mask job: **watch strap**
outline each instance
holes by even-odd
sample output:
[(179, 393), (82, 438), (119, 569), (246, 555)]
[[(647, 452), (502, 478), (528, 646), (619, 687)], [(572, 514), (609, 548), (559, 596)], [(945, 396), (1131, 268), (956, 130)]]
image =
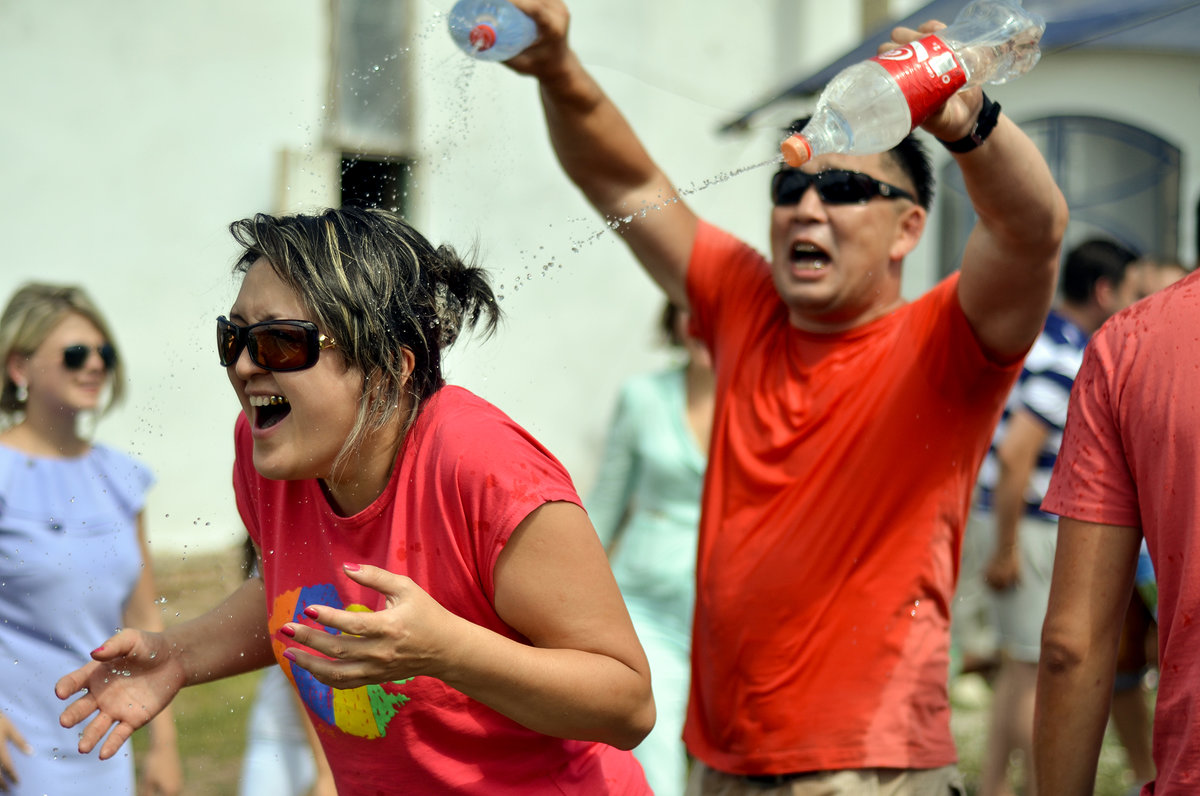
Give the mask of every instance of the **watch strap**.
[(1000, 104), (993, 101), (983, 92), (981, 106), (972, 130), (968, 135), (955, 141), (938, 140), (949, 151), (958, 154), (971, 152), (983, 143), (995, 128), (1001, 109)]

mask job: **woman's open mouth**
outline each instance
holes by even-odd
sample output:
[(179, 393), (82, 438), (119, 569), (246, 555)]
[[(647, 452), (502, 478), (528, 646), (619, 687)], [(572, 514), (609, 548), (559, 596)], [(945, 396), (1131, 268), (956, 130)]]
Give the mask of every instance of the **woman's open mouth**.
[(254, 416), (254, 427), (261, 429), (266, 429), (275, 425), (285, 418), (291, 411), (290, 402), (282, 396), (274, 395), (250, 395), (249, 400), (250, 405), (255, 409)]

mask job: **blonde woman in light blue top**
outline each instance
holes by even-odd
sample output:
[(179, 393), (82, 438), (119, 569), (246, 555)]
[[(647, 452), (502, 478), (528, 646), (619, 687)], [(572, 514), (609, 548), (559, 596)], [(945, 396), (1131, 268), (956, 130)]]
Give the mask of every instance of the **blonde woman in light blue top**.
[[(84, 438), (77, 427), (80, 414), (101, 412), (122, 394), (122, 365), (105, 320), (80, 288), (30, 283), (17, 290), (0, 317), (0, 359), (5, 364), (0, 386), (0, 658), (6, 663), (0, 683), (0, 790), (14, 796), (133, 796), (136, 776), (130, 751), (106, 761), (76, 754), (79, 732), (62, 727), (57, 718), (63, 707), (53, 690), (60, 673), (88, 662), (90, 651), (123, 625), (159, 630), (163, 625), (149, 566), (143, 523), (145, 495), (154, 480), (151, 471), (128, 455)], [(141, 768), (141, 792), (172, 796), (182, 789), (182, 774), (171, 714), (163, 713), (153, 721)]]
[(597, 479), (585, 504), (610, 557), (611, 565), (650, 663), (658, 719), (651, 733), (634, 751), (656, 796), (678, 796), (686, 784), (688, 760), (681, 738), (687, 703), (690, 673), (690, 644), (700, 498), (713, 410), (713, 376), (708, 351), (686, 333), (687, 315), (668, 304), (661, 324), (669, 342), (687, 352), (687, 361), (679, 367), (631, 378), (622, 386)]

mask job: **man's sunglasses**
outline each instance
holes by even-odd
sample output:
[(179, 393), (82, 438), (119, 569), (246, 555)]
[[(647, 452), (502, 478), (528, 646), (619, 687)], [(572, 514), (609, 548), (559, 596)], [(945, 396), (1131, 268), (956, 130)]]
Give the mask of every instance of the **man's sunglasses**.
[(116, 349), (109, 342), (96, 347), (79, 344), (68, 346), (63, 349), (63, 366), (69, 370), (79, 370), (84, 367), (92, 351), (95, 350), (99, 355), (103, 363), (105, 370), (110, 371), (115, 368), (117, 361)]
[(876, 197), (916, 201), (907, 190), (877, 180), (864, 173), (839, 169), (831, 169), (812, 174), (797, 169), (787, 168), (774, 173), (771, 184), (771, 196), (775, 207), (797, 204), (810, 185), (815, 186), (819, 197), (825, 204), (840, 205), (865, 203)]
[(320, 351), (336, 345), (334, 341), (319, 333), (316, 325), (308, 321), (296, 320), (275, 320), (240, 326), (222, 316), (217, 319), (217, 339), (219, 360), (222, 367), (234, 366), (244, 346), (248, 350), (251, 361), (259, 367), (269, 371), (282, 372), (302, 370), (311, 367), (317, 363)]

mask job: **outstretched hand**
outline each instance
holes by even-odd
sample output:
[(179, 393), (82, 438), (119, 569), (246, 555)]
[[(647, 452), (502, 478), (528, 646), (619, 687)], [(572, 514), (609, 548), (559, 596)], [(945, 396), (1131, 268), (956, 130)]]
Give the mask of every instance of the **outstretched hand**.
[(55, 686), (56, 695), (63, 701), (80, 694), (61, 714), (60, 723), (65, 727), (74, 727), (95, 714), (81, 733), (78, 751), (84, 754), (90, 753), (103, 740), (99, 755), (100, 759), (112, 758), (136, 729), (145, 725), (167, 705), (186, 682), (181, 665), (172, 655), (170, 645), (161, 634), (128, 629), (120, 632), (91, 653), (93, 661), (61, 678)]
[[(982, 105), (982, 90), (977, 86), (956, 93), (922, 123), (921, 128), (943, 141), (956, 141), (970, 134)], [(895, 27), (891, 33), (891, 40), (878, 48), (879, 54), (945, 29), (946, 25), (939, 21), (931, 20), (921, 24), (917, 30), (904, 27)]]
[(349, 578), (386, 596), (386, 607), (378, 612), (348, 611), (326, 606), (310, 606), (304, 610), (307, 617), (336, 632), (332, 632), (296, 622), (285, 624), (280, 631), (283, 636), (320, 655), (292, 646), (283, 654), (327, 686), (345, 689), (399, 680), (419, 675), (441, 676), (454, 648), (457, 635), (468, 622), (445, 609), (410, 578), (368, 565), (346, 565), (345, 572)]

